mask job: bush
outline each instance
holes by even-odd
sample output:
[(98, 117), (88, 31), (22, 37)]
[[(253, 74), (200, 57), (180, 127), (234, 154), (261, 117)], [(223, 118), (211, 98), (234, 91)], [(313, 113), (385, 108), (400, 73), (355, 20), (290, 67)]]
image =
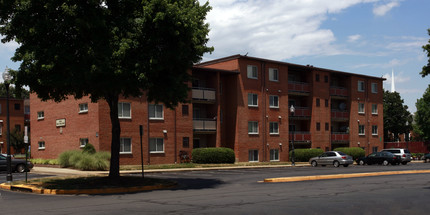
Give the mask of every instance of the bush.
[(221, 148), (201, 148), (193, 149), (192, 154), (192, 159), (193, 163), (206, 164), (210, 164), (229, 163), (234, 163), (235, 161), (235, 154), (233, 150), (229, 148), (225, 148), (219, 147)]
[[(296, 149), (294, 150), (295, 154), (295, 161), (298, 162), (308, 162), (310, 158), (315, 157), (321, 155), (324, 151), (321, 149)], [(292, 157), (292, 151), (290, 151), (289, 153), (290, 161)]]
[(76, 168), (82, 170), (107, 170), (109, 167), (110, 153), (105, 151), (101, 152), (96, 152), (92, 154), (86, 151), (70, 150), (72, 151), (66, 151), (60, 154), (59, 159), (59, 164), (63, 167), (69, 167)]
[(71, 151), (66, 151), (60, 154), (58, 160), (59, 163), (61, 167), (71, 167), (73, 162), (72, 161), (72, 157), (76, 157), (78, 155), (76, 154), (81, 154), (81, 152), (76, 150), (69, 150)]
[(334, 151), (340, 151), (344, 153), (353, 157), (353, 160), (356, 160), (357, 158), (364, 157), (365, 155), (365, 150), (359, 147), (341, 147), (339, 148), (335, 148)]
[(82, 150), (83, 153), (94, 154), (96, 153), (96, 150), (92, 144), (88, 143), (89, 144), (86, 144)]
[(34, 164), (43, 164), (58, 165), (59, 163), (57, 159), (45, 159), (38, 158), (34, 159), (28, 159)]

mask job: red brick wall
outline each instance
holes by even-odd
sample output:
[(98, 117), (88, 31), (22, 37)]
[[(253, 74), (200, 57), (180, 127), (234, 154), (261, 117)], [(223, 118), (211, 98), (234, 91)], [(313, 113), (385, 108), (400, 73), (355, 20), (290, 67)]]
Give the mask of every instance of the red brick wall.
[[(9, 101), (9, 106), (10, 132), (13, 132), (16, 126), (19, 126), (21, 129), (21, 131), (24, 131), (24, 103), (22, 99), (15, 99), (11, 98)], [(7, 107), (6, 102), (7, 104), (6, 98), (0, 98), (0, 127), (1, 125), (0, 132), (1, 130), (0, 139), (0, 152), (3, 153), (7, 153)], [(11, 154), (20, 153), (24, 153), (22, 152), (15, 152), (12, 146), (11, 147)], [(19, 105), (20, 108), (17, 111), (15, 108), (15, 104)]]

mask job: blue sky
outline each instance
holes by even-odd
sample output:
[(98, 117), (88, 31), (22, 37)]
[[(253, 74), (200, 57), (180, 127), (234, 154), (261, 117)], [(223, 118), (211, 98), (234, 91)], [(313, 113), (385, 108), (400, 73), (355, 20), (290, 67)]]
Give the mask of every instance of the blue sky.
[[(215, 48), (214, 53), (204, 55), (203, 61), (239, 54), (282, 61), (305, 65), (309, 64), (314, 66), (348, 72), (388, 78), (384, 85), (385, 89), (391, 89), (391, 71), (394, 70), (396, 91), (398, 91), (412, 113), (416, 111), (415, 103), (417, 99), (421, 98), (430, 81), (430, 77), (423, 78), (418, 74), (427, 62), (427, 58), (421, 47), (430, 39), (427, 30), (430, 26), (430, 0), (236, 0), (208, 0), (213, 9), (208, 13), (207, 20), (211, 28), (209, 45)], [(2, 72), (6, 66), (13, 69), (18, 69), (19, 64), (10, 60), (19, 44), (13, 42), (5, 44), (0, 44), (0, 67)], [(207, 0), (199, 0), (203, 3)]]

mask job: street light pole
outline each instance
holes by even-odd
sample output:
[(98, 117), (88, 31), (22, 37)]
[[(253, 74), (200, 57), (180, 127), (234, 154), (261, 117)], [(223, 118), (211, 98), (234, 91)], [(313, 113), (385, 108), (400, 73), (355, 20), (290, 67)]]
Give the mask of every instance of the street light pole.
[(9, 86), (11, 78), (11, 76), (9, 72), (9, 68), (7, 66), (2, 76), (3, 77), (4, 83), (6, 90), (6, 97), (7, 95), (6, 104), (7, 126), (7, 172), (6, 180), (9, 185), (12, 181), (12, 176), (11, 161), (10, 142), (10, 122), (9, 103)]
[[(295, 128), (293, 128), (292, 131), (292, 159), (291, 157), (292, 162), (292, 166), (295, 166), (295, 156), (294, 145), (294, 141), (295, 137), (294, 136)], [(291, 116), (294, 117), (295, 109), (293, 105), (292, 104), (290, 108)]]

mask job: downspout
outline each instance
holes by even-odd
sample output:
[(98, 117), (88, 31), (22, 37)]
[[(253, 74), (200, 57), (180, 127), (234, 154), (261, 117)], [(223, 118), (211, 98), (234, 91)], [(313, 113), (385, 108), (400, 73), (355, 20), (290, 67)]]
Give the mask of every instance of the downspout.
[(148, 158), (148, 165), (150, 165), (150, 129), (149, 114), (149, 105), (150, 105), (148, 101), (147, 103), (147, 128), (148, 138), (147, 136), (148, 140), (147, 142), (148, 144), (147, 154)]
[(266, 161), (266, 145), (267, 139), (266, 135), (267, 125), (267, 121), (266, 98), (266, 93), (265, 88), (266, 90), (265, 82), (266, 84), (265, 77), (266, 79), (265, 72), (265, 63), (263, 62), (261, 63), (262, 71), (262, 91), (263, 109), (263, 146), (262, 150), (263, 156), (263, 162)]
[(175, 108), (174, 113), (174, 162), (176, 165), (177, 161), (177, 134), (176, 130), (177, 126), (177, 108)]

